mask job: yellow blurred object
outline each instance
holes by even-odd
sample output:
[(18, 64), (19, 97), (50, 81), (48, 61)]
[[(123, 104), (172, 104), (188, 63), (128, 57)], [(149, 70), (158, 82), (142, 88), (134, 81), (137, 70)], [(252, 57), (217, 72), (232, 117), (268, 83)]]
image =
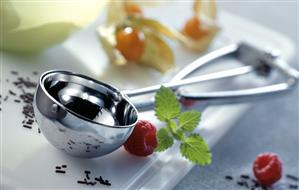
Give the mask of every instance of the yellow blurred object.
[(0, 43), (0, 48), (5, 50), (17, 52), (36, 52), (62, 41), (67, 38), (70, 34), (79, 29), (84, 27), (94, 21), (104, 7), (107, 1), (103, 0), (75, 1), (77, 0), (71, 1), (21, 1), (7, 0), (1, 2), (0, 7), (1, 28), (0, 31), (1, 38)]

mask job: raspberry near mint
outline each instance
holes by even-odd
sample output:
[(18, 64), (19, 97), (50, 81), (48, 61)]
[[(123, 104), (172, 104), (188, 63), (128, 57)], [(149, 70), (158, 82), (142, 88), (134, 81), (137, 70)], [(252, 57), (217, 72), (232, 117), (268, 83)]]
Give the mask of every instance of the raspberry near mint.
[(144, 157), (149, 155), (153, 153), (155, 148), (157, 147), (157, 143), (156, 128), (153, 124), (148, 121), (144, 120), (140, 120), (135, 127), (131, 135), (128, 139), (124, 145), (124, 148), (130, 153), (137, 156), (141, 156)]

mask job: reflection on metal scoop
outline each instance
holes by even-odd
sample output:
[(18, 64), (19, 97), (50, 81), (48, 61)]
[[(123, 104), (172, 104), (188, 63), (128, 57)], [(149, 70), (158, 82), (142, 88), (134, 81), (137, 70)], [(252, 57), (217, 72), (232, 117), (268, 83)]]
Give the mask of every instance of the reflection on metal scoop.
[[(152, 109), (154, 104), (153, 100), (147, 101), (133, 105), (130, 101), (129, 97), (151, 93), (159, 89), (161, 85), (157, 85), (140, 89), (134, 90), (121, 91), (110, 85), (98, 81), (86, 76), (66, 71), (47, 71), (41, 76), (34, 100), (34, 110), (37, 121), (44, 135), (51, 144), (69, 154), (74, 156), (90, 158), (105, 155), (117, 149), (127, 140), (138, 120), (138, 111)], [(178, 98), (203, 100), (207, 105), (214, 102), (228, 103), (224, 100), (234, 101), (254, 96), (286, 91), (296, 84), (299, 75), (297, 71), (290, 67), (280, 58), (268, 52), (263, 52), (245, 44), (233, 44), (210, 53), (200, 58), (183, 69), (173, 78), (171, 82), (162, 84), (163, 85), (177, 91)], [(195, 94), (185, 93), (179, 89), (179, 87), (206, 81), (236, 76), (255, 71), (261, 75), (266, 75), (273, 69), (278, 69), (287, 77), (287, 81), (283, 83), (243, 90), (200, 93)], [(224, 56), (232, 56), (245, 64), (245, 66), (238, 68), (190, 78), (185, 78), (200, 68), (213, 61)]]

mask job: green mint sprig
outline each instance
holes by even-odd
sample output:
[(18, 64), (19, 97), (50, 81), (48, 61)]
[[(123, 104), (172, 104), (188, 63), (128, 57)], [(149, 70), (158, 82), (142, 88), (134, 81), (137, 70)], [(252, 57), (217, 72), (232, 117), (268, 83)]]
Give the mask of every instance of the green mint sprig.
[(176, 96), (172, 90), (163, 86), (156, 92), (155, 98), (155, 112), (157, 117), (160, 121), (165, 122), (166, 126), (158, 130), (157, 134), (158, 140), (158, 145), (155, 151), (160, 152), (164, 151), (169, 148), (174, 144), (174, 140), (180, 141), (180, 151), (182, 156), (186, 158), (190, 161), (198, 165), (209, 165), (212, 159), (212, 155), (207, 144), (202, 137), (198, 134), (192, 133), (200, 122), (201, 113), (197, 111), (189, 111), (181, 112), (180, 104)]

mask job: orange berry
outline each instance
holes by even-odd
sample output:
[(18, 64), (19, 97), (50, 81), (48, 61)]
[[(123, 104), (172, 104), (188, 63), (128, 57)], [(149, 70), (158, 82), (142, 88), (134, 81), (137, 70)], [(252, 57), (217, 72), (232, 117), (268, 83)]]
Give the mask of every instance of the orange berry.
[(188, 36), (196, 40), (207, 34), (207, 31), (206, 31), (201, 28), (201, 24), (199, 19), (197, 18), (199, 17), (193, 16), (192, 18), (187, 21), (183, 29), (183, 33)]
[(141, 56), (143, 53), (145, 45), (144, 39), (139, 31), (131, 27), (126, 27), (124, 28), (119, 30), (116, 34), (116, 47), (128, 61), (138, 61), (138, 60)]
[(138, 14), (143, 15), (143, 11), (142, 10), (138, 5), (132, 4), (126, 4), (125, 7), (125, 12), (129, 15), (134, 14)]

